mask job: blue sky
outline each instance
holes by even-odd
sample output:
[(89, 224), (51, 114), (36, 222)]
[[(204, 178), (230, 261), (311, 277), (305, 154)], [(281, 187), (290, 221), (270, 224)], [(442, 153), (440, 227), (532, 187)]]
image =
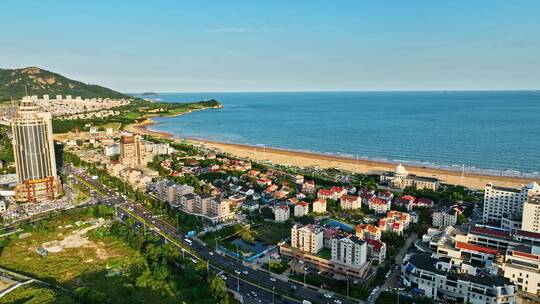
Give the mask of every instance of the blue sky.
[(298, 0), (290, 1), (209, 1), (1, 1), (3, 31), (0, 46), (0, 68), (38, 66), (84, 82), (95, 83), (126, 92), (155, 91), (185, 92), (196, 91), (412, 90), (507, 89), (540, 89), (540, 1), (457, 0), (449, 1), (382, 0), (374, 1), (348, 0), (334, 1)]

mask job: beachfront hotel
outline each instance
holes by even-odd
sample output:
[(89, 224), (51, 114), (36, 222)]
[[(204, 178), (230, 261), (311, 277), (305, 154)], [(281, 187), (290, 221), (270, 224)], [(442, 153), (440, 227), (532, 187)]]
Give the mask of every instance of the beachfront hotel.
[(61, 191), (61, 183), (60, 179), (57, 175), (54, 147), (52, 135), (52, 119), (50, 113), (40, 110), (30, 97), (23, 97), (19, 108), (15, 116), (12, 120), (11, 125), (13, 136), (13, 146), (17, 178), (17, 183), (15, 191), (17, 201), (28, 202), (34, 202), (57, 197)]
[[(483, 222), (488, 223), (503, 224), (503, 218), (518, 218), (517, 225), (521, 227), (519, 219), (523, 218), (528, 220), (531, 215), (529, 213), (524, 217), (523, 209), (525, 204), (528, 200), (529, 196), (540, 195), (540, 186), (533, 182), (519, 189), (496, 186), (492, 184), (487, 184), (485, 187), (483, 213)], [(514, 229), (520, 229), (520, 227), (504, 227), (507, 225), (503, 225), (500, 227), (509, 230)], [(535, 204), (531, 204), (532, 207)]]
[(389, 188), (399, 189), (403, 189), (407, 187), (413, 187), (417, 189), (428, 189), (436, 191), (440, 185), (440, 180), (436, 178), (419, 176), (413, 174), (409, 174), (408, 172), (402, 164), (398, 164), (394, 171), (388, 171), (383, 173), (380, 177), (380, 182), (384, 184), (388, 184)]

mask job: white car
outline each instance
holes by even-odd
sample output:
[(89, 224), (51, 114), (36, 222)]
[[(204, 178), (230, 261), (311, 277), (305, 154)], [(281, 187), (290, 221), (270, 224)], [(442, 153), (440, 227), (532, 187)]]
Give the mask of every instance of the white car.
[(248, 275), (248, 271), (246, 270), (242, 271), (243, 274)]
[(334, 303), (338, 304), (342, 304), (342, 301), (338, 299), (336, 299), (335, 298)]
[(276, 282), (276, 279), (272, 277), (271, 276), (270, 281), (275, 282)]
[(213, 256), (215, 254), (213, 252), (209, 252), (209, 255)]
[(323, 297), (327, 298), (331, 298), (333, 297), (329, 294), (327, 293), (323, 295), (325, 296)]

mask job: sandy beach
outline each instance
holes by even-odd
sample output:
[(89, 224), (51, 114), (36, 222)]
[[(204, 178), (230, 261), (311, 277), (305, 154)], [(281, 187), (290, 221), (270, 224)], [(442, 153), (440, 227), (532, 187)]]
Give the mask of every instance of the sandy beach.
[[(195, 139), (189, 139), (190, 142), (207, 146), (240, 157), (248, 158), (257, 161), (268, 160), (278, 164), (285, 164), (302, 167), (314, 166), (318, 166), (322, 168), (337, 168), (365, 174), (380, 174), (386, 171), (394, 170), (396, 164), (376, 161), (364, 160), (357, 160), (344, 157), (296, 151), (292, 151), (273, 148), (219, 142), (207, 140)], [(439, 179), (448, 184), (463, 185), (472, 189), (483, 189), (487, 183), (492, 183), (499, 186), (518, 188), (525, 184), (535, 181), (540, 183), (540, 180), (526, 178), (499, 176), (466, 172), (462, 180), (461, 172), (433, 168), (412, 166), (408, 165), (406, 167), (409, 173), (427, 177), (434, 177)], [(150, 118), (141, 123), (129, 125), (125, 129), (130, 132), (138, 134), (144, 134), (163, 137), (169, 139), (174, 139), (173, 135), (169, 133), (148, 130), (148, 127), (155, 124)]]

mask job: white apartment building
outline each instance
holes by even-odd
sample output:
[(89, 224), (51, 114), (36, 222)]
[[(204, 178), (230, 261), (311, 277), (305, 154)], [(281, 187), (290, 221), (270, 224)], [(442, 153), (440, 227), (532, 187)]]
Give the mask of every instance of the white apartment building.
[(342, 195), (340, 199), (340, 205), (343, 210), (352, 210), (357, 209), (361, 207), (361, 199), (359, 196), (349, 195)]
[(483, 274), (475, 275), (471, 275), (455, 270), (447, 260), (443, 258), (439, 259), (435, 256), (424, 253), (417, 253), (410, 256), (406, 257), (401, 267), (401, 278), (404, 286), (415, 289), (426, 296), (447, 303), (460, 303), (483, 304), (489, 303), (496, 304), (512, 304), (516, 303), (516, 287), (509, 280), (497, 275), (487, 275)]
[(327, 210), (327, 203), (325, 199), (318, 199), (314, 201), (312, 205), (313, 211), (313, 213), (325, 213)]
[(504, 268), (504, 276), (517, 285), (518, 290), (536, 295), (538, 295), (540, 291), (540, 247), (520, 245), (507, 250)]
[(291, 247), (299, 249), (305, 252), (316, 254), (323, 248), (323, 237), (324, 233), (322, 228), (314, 225), (309, 225), (305, 226), (299, 225), (294, 225), (291, 229)]
[(350, 235), (346, 236), (342, 235), (339, 235), (331, 239), (331, 260), (345, 265), (350, 267), (359, 268), (365, 264), (367, 260), (367, 247), (366, 242), (362, 240), (355, 236)]
[(387, 201), (378, 197), (373, 197), (368, 200), (368, 206), (370, 210), (374, 210), (376, 214), (383, 214), (390, 210), (391, 208), (391, 201)]
[(120, 155), (120, 144), (114, 144), (110, 145), (105, 145), (104, 148), (104, 155), (108, 157), (118, 155)]
[(275, 221), (278, 222), (283, 222), (287, 221), (290, 217), (290, 210), (288, 206), (286, 205), (280, 205), (274, 208)]
[(520, 218), (523, 214), (523, 207), (528, 198), (529, 194), (534, 195), (532, 194), (540, 193), (540, 186), (533, 182), (519, 189), (494, 186), (493, 184), (487, 184), (485, 188), (483, 214), (483, 222), (488, 223), (493, 222), (500, 223), (503, 217), (511, 216)]
[(294, 216), (296, 217), (300, 217), (308, 214), (309, 212), (309, 206), (307, 202), (301, 201), (302, 202), (298, 202), (294, 207)]
[(457, 221), (457, 213), (455, 210), (451, 209), (452, 210), (441, 210), (435, 211), (432, 215), (432, 226), (439, 228), (439, 227), (443, 227), (456, 225)]
[(540, 233), (540, 194), (535, 194), (533, 195), (529, 195), (527, 201), (524, 205), (523, 210), (523, 214), (521, 226), (521, 229), (526, 231)]

